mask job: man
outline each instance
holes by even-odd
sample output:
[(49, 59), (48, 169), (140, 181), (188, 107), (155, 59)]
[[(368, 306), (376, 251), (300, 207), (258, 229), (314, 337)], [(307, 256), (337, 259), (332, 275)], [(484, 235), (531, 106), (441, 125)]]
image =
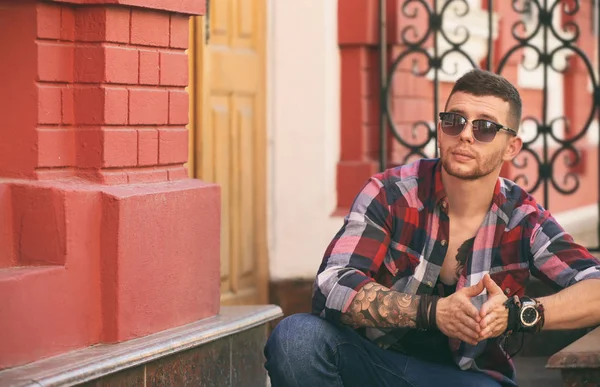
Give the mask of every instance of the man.
[[(515, 372), (505, 338), (524, 332), (534, 333), (542, 329), (570, 329), (600, 324), (600, 262), (573, 240), (535, 199), (514, 183), (499, 176), (503, 163), (511, 160), (521, 151), (522, 143), (516, 132), (521, 120), (521, 101), (518, 91), (503, 77), (480, 70), (473, 70), (457, 80), (438, 123), (437, 136), (441, 159), (424, 159), (373, 176), (358, 195), (341, 229), (328, 247), (316, 278), (313, 297), (313, 314), (292, 315), (279, 323), (265, 347), (266, 365), (273, 386), (489, 386), (514, 385)], [(561, 291), (551, 296), (534, 299), (524, 296), (524, 286), (531, 274)]]

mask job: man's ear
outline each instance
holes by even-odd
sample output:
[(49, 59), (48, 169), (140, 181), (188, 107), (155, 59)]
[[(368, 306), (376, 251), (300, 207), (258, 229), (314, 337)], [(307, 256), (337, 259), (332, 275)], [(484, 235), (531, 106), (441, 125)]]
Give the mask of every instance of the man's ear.
[(503, 156), (503, 160), (506, 161), (510, 161), (514, 159), (521, 150), (523, 145), (523, 143), (522, 139), (518, 136), (513, 136), (509, 141), (506, 148)]

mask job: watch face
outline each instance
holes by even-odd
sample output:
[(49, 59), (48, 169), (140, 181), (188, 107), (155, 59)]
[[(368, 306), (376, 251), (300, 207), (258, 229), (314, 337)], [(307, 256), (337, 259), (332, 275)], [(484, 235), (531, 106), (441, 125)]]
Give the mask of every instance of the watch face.
[(525, 307), (521, 312), (521, 318), (523, 325), (528, 326), (534, 325), (537, 320), (538, 316), (538, 312), (535, 308), (531, 306), (532, 307)]

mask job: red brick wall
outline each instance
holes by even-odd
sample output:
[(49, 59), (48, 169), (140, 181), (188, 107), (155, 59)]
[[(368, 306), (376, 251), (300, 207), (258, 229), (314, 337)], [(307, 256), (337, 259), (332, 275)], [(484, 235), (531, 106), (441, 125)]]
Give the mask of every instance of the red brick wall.
[(220, 187), (188, 178), (183, 164), (187, 161), (188, 73), (187, 45), (189, 13), (202, 13), (204, 2), (160, 0), (112, 0), (109, 5), (99, 0), (46, 2), (4, 1), (0, 15), (0, 35), (10, 38), (0, 40), (0, 126), (0, 246), (0, 370), (95, 343), (123, 341), (215, 315), (219, 310), (219, 263)]

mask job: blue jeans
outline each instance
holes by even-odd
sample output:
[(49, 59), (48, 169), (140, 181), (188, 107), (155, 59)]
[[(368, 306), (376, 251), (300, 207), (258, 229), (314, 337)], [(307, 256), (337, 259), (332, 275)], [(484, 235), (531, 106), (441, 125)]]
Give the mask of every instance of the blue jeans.
[(268, 339), (265, 349), (266, 367), (273, 387), (294, 386), (377, 386), (412, 387), (444, 386), (479, 387), (500, 387), (499, 383), (487, 375), (479, 372), (461, 370), (457, 367), (426, 362), (392, 351), (383, 349), (362, 337), (349, 327), (339, 327), (317, 316), (306, 314), (296, 314), (286, 318), (279, 323)]

